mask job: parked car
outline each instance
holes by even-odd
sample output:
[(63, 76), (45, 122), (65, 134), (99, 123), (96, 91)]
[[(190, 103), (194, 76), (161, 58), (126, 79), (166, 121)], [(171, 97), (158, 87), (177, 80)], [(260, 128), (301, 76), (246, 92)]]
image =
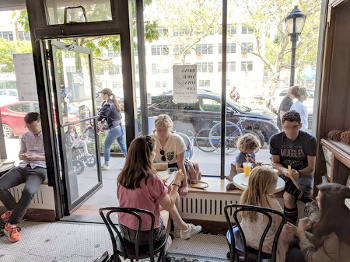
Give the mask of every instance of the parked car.
[[(202, 128), (210, 128), (217, 122), (221, 121), (221, 97), (214, 93), (206, 91), (198, 90), (197, 94), (198, 100), (196, 103), (173, 103), (173, 93), (172, 91), (156, 96), (151, 97), (151, 104), (149, 107), (149, 116), (156, 116), (162, 114), (167, 114), (174, 120), (174, 128), (176, 131), (183, 132), (190, 129), (192, 133), (197, 132)], [(278, 127), (275, 124), (275, 117), (259, 112), (252, 113), (250, 107), (242, 106), (228, 99), (227, 102), (227, 109), (226, 120), (237, 123), (240, 117), (246, 119), (243, 123), (244, 130), (254, 130), (257, 134), (261, 136), (264, 141), (268, 142), (271, 136), (279, 131)], [(177, 124), (181, 124), (183, 130), (177, 130)]]
[(18, 91), (15, 89), (0, 89), (0, 106), (1, 106), (14, 102), (18, 101)]
[[(25, 127), (24, 116), (29, 112), (39, 112), (39, 105), (37, 101), (19, 101), (0, 107), (1, 117), (3, 129), (4, 136), (10, 138), (16, 136), (20, 136), (29, 130)], [(79, 117), (80, 116), (68, 113), (68, 121), (74, 121), (79, 120)]]
[[(289, 87), (284, 87), (282, 88), (278, 88), (276, 89), (274, 94), (271, 98), (269, 107), (273, 112), (277, 113), (282, 100), (288, 93)], [(314, 98), (314, 90), (312, 89), (307, 89), (307, 91), (309, 95), (307, 100), (303, 102), (307, 108), (309, 114), (311, 115), (313, 114)], [(296, 100), (297, 99), (292, 100), (295, 102)]]

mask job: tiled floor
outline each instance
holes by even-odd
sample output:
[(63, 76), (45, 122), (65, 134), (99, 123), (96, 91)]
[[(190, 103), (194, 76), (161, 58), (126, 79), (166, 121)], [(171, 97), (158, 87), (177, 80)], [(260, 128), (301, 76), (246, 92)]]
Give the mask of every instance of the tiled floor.
[[(111, 252), (112, 248), (107, 230), (104, 225), (88, 223), (79, 223), (57, 222), (51, 223), (23, 222), (19, 224), (22, 228), (22, 240), (16, 243), (12, 243), (4, 236), (0, 238), (0, 261), (11, 262), (92, 262), (106, 251)], [(224, 236), (218, 235), (199, 234), (191, 237), (189, 240), (183, 240), (175, 237), (172, 245), (169, 250), (169, 255), (175, 258), (171, 261), (195, 261), (199, 262), (210, 261), (222, 261), (225, 259), (228, 247)]]

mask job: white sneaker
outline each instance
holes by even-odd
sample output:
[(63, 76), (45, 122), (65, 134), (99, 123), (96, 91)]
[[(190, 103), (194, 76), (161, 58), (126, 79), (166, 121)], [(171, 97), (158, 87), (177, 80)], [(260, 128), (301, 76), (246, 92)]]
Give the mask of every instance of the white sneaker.
[(172, 244), (172, 239), (170, 235), (169, 236), (168, 234), (167, 239), (164, 249), (165, 253), (166, 253)]
[(109, 165), (103, 165), (102, 168), (102, 170), (109, 170)]
[(199, 233), (202, 229), (202, 227), (200, 225), (196, 226), (192, 224), (188, 224), (188, 229), (186, 230), (180, 230), (180, 237), (183, 239), (188, 239), (192, 236)]

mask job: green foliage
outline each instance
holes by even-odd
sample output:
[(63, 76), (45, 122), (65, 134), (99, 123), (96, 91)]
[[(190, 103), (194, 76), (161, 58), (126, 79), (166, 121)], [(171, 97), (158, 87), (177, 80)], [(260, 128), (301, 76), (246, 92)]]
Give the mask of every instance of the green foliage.
[(9, 73), (14, 72), (13, 53), (23, 53), (32, 52), (32, 49), (30, 41), (18, 41), (17, 44), (17, 50), (14, 43), (15, 42), (7, 40), (3, 38), (0, 38), (0, 73)]

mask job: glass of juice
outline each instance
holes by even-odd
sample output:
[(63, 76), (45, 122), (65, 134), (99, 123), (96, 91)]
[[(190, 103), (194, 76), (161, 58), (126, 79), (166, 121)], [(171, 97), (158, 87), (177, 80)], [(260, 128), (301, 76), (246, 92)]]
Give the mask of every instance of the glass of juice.
[(244, 162), (243, 165), (244, 172), (245, 176), (248, 176), (250, 174), (251, 170), (252, 163), (248, 162)]

